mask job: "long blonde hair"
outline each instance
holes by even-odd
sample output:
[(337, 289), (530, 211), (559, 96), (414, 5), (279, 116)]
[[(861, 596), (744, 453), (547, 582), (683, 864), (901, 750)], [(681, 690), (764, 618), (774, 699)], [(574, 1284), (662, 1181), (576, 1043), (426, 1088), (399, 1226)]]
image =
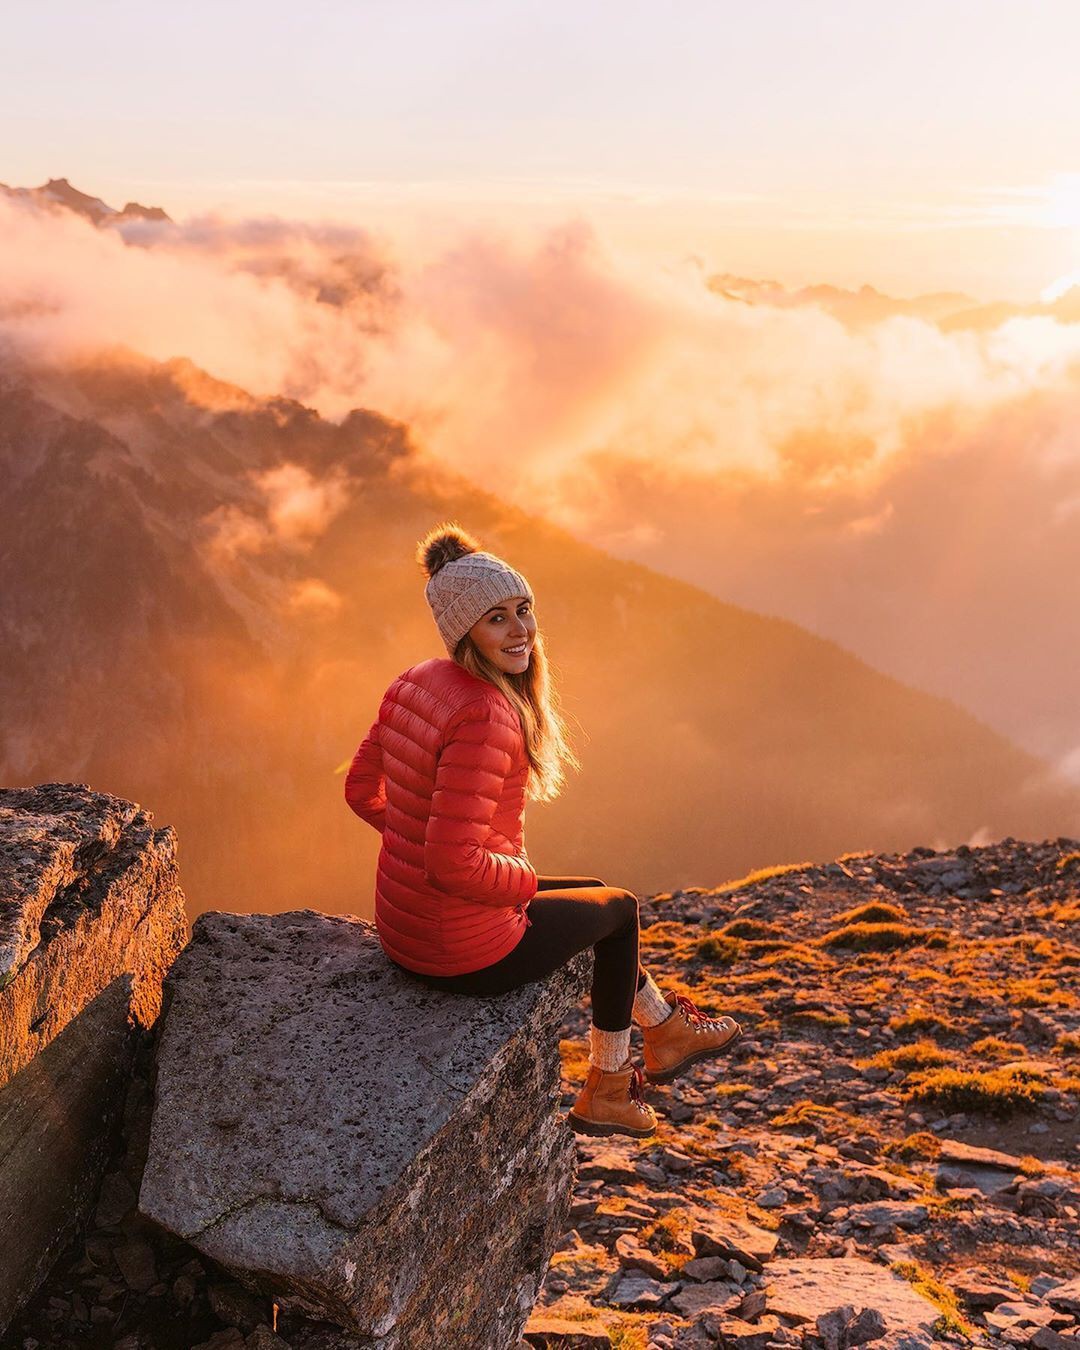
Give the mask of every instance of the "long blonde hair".
[(564, 765), (580, 770), (581, 765), (569, 742), (540, 629), (536, 632), (528, 667), (522, 673), (507, 673), (491, 662), (476, 646), (467, 632), (455, 647), (454, 660), (475, 675), (488, 680), (503, 692), (517, 711), (531, 769), (525, 795), (534, 800), (548, 801), (558, 796), (565, 782)]
[[(529, 663), (525, 671), (513, 674), (504, 671), (482, 654), (467, 631), (457, 642), (452, 659), (471, 673), (501, 690), (517, 713), (531, 770), (525, 793), (531, 800), (548, 801), (558, 796), (565, 782), (564, 766), (580, 769), (581, 765), (570, 743), (542, 634), (537, 629)], [(452, 559), (480, 550), (479, 541), (455, 521), (433, 527), (417, 544), (416, 559), (429, 577)]]

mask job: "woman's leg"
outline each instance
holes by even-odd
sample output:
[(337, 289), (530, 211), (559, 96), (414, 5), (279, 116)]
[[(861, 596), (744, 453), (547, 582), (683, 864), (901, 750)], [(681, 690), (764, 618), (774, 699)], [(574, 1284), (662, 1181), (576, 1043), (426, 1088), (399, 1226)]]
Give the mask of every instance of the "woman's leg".
[[(538, 875), (538, 892), (548, 891), (554, 889), (564, 890), (574, 888), (595, 887), (602, 888), (606, 887), (606, 883), (596, 878), (586, 878), (555, 876)], [(649, 978), (646, 970), (639, 960), (637, 989), (641, 991)], [(634, 1020), (640, 1020), (635, 1009)]]
[(589, 887), (605, 887), (606, 883), (595, 878), (586, 878), (538, 875), (538, 890), (543, 891), (554, 889), (565, 889)]
[(466, 975), (423, 978), (434, 987), (481, 996), (497, 995), (550, 975), (576, 954), (592, 946), (595, 955), (592, 989), (592, 1020), (600, 1031), (622, 1031), (630, 1027), (636, 991), (646, 976), (638, 961), (638, 900), (633, 893), (621, 888), (598, 886), (547, 888), (528, 903), (530, 924), (514, 949), (498, 962)]

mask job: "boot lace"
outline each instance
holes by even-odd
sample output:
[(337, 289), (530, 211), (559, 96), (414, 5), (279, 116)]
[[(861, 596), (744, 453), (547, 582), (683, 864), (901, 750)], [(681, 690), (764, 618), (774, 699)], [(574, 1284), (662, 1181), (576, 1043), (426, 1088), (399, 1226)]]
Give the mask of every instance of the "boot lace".
[(680, 1011), (685, 1021), (698, 1033), (704, 1031), (721, 1030), (727, 1018), (708, 1018), (687, 995), (675, 994), (675, 1008)]
[(650, 1110), (644, 1099), (644, 1081), (641, 1069), (635, 1065), (632, 1070), (630, 1081), (628, 1087), (629, 1096), (639, 1111), (648, 1114)]

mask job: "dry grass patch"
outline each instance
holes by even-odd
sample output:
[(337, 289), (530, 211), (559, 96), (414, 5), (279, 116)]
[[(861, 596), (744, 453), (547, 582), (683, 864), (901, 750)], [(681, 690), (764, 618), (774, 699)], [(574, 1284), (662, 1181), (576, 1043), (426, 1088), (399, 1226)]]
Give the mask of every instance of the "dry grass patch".
[[(695, 1002), (709, 1015), (720, 1015), (727, 1014), (737, 1018), (740, 1014), (755, 1017), (764, 1016), (765, 1008), (763, 1002), (749, 994), (733, 993), (728, 990), (711, 992), (708, 1004), (704, 1003), (704, 997), (699, 991), (698, 995), (691, 995)], [(665, 980), (665, 987), (672, 987), (669, 982)]]
[(1058, 1053), (1069, 1056), (1080, 1055), (1080, 1034), (1072, 1033), (1065, 1033), (1059, 1037), (1053, 1048)]
[(789, 965), (816, 970), (824, 969), (828, 963), (822, 955), (801, 943), (796, 943), (762, 956), (756, 964), (761, 967), (785, 966)]
[(723, 884), (710, 893), (715, 895), (722, 894), (775, 877), (795, 872), (814, 869), (815, 865), (812, 861), (805, 861), (800, 863), (783, 865), (776, 865), (752, 871), (739, 879), (730, 881)]
[(605, 1192), (601, 1197), (596, 1208), (596, 1213), (606, 1215), (620, 1214), (636, 1202), (633, 1196), (612, 1192)]
[(865, 1133), (866, 1122), (848, 1113), (827, 1105), (804, 1099), (769, 1118), (769, 1124), (778, 1128), (810, 1131), (824, 1138), (843, 1136), (851, 1136), (853, 1132)]
[(865, 923), (905, 923), (909, 917), (906, 911), (897, 906), (880, 902), (869, 902), (834, 916), (833, 925)]
[(764, 1014), (765, 1008), (762, 1002), (750, 995), (732, 993), (729, 984), (720, 989), (708, 983), (689, 984), (674, 972), (656, 973), (656, 978), (663, 989), (690, 998), (706, 1016), (718, 1016), (726, 1013), (735, 1016), (746, 1014), (756, 1017)]
[(935, 1336), (958, 1334), (974, 1340), (976, 1333), (975, 1327), (964, 1318), (957, 1296), (950, 1288), (939, 1281), (930, 1269), (916, 1261), (899, 1261), (890, 1263), (889, 1269), (908, 1281), (916, 1291), (925, 1297), (940, 1309), (940, 1315), (931, 1326)]
[(941, 1139), (930, 1131), (918, 1131), (898, 1141), (891, 1141), (885, 1145), (885, 1152), (904, 1161), (916, 1160), (933, 1161), (938, 1158), (942, 1150)]
[(912, 1075), (908, 1101), (933, 1105), (947, 1113), (963, 1112), (984, 1114), (1003, 1119), (1019, 1110), (1032, 1108), (1041, 1100), (1046, 1085), (1042, 1073), (1020, 1066), (1013, 1065), (980, 1072), (969, 1072), (951, 1069), (932, 1070)]
[(1048, 1174), (1049, 1170), (1045, 1163), (1033, 1155), (1023, 1155), (1019, 1162), (1019, 1169), (1026, 1177), (1039, 1177)]
[(686, 1255), (688, 1249), (694, 1249), (689, 1237), (695, 1225), (685, 1210), (668, 1210), (667, 1214), (663, 1214), (637, 1231), (637, 1239), (653, 1253), (681, 1254)]
[(661, 920), (640, 929), (640, 941), (643, 946), (658, 950), (668, 950), (676, 948), (688, 937), (688, 926), (673, 920)]
[(952, 982), (949, 976), (937, 968), (924, 966), (914, 968), (906, 973), (906, 977), (909, 982), (917, 983), (922, 982), (939, 984), (951, 984)]
[(909, 1070), (923, 1068), (938, 1067), (948, 1063), (949, 1057), (935, 1042), (925, 1039), (914, 1043), (880, 1051), (868, 1060), (856, 1061), (858, 1067), (878, 1067), (890, 1070), (897, 1069)]
[(986, 1058), (1003, 1062), (1022, 1058), (1027, 1052), (1026, 1046), (1019, 1042), (1007, 1041), (992, 1035), (988, 1035), (973, 1043), (969, 1048), (972, 1054), (980, 1055)]
[(778, 938), (783, 936), (785, 930), (778, 924), (762, 920), (747, 918), (741, 918), (728, 923), (722, 930), (723, 935), (735, 938), (746, 939), (755, 939)]
[(985, 938), (980, 945), (983, 950), (992, 951), (1002, 948), (1018, 949), (1027, 952), (1032, 952), (1041, 942), (1045, 941), (1042, 935), (1034, 933), (1019, 933)]
[(615, 1325), (608, 1328), (611, 1346), (616, 1350), (648, 1350), (648, 1328), (653, 1319), (644, 1315), (636, 1317), (625, 1315)]
[(1080, 903), (1074, 902), (1059, 904), (1051, 908), (1050, 917), (1055, 921), (1061, 923), (1071, 923), (1080, 922)]
[(783, 1015), (783, 1020), (791, 1026), (824, 1029), (834, 1029), (850, 1025), (851, 1019), (846, 1012), (829, 1012), (813, 1009), (797, 1009)]
[(815, 945), (831, 949), (840, 948), (862, 951), (882, 951), (914, 946), (943, 947), (948, 946), (949, 936), (945, 930), (924, 928), (896, 923), (853, 923), (827, 933), (814, 940)]
[(890, 1018), (886, 1025), (898, 1035), (930, 1033), (943, 1036), (957, 1033), (959, 1029), (958, 1024), (937, 1014), (921, 1010), (915, 1010), (910, 1013)]
[(792, 945), (789, 940), (779, 939), (764, 939), (760, 940), (748, 940), (744, 942), (744, 952), (746, 959), (754, 960), (760, 957), (781, 951), (787, 951)]
[(742, 974), (739, 978), (739, 987), (744, 990), (755, 989), (769, 989), (781, 987), (786, 987), (789, 982), (788, 977), (781, 971), (773, 969), (764, 972), (760, 970)]
[(734, 964), (742, 957), (744, 944), (740, 939), (721, 935), (710, 935), (700, 939), (694, 944), (693, 953), (699, 958), (716, 965), (726, 966)]
[(696, 1197), (696, 1203), (718, 1215), (737, 1220), (748, 1216), (756, 1225), (775, 1232), (782, 1222), (781, 1218), (771, 1211), (762, 1208), (751, 1200), (732, 1195), (711, 1184), (701, 1187)]
[(1073, 1007), (1077, 1001), (1076, 996), (1070, 992), (1060, 988), (1051, 980), (1040, 978), (1023, 978), (1006, 981), (1003, 998), (1019, 1007)]
[(558, 1042), (563, 1078), (568, 1087), (578, 1087), (587, 1076), (589, 1069), (589, 1054), (588, 1047), (584, 1042), (568, 1039), (562, 1039)]
[(842, 854), (835, 860), (841, 863), (849, 861), (853, 861), (874, 856), (873, 850), (868, 849), (857, 851), (850, 851)]

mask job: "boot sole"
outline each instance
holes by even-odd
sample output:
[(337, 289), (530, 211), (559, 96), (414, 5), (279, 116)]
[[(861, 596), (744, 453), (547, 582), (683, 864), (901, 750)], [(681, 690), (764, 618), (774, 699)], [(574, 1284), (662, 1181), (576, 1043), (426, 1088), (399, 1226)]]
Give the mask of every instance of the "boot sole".
[(612, 1123), (602, 1123), (589, 1121), (577, 1116), (572, 1112), (567, 1112), (567, 1119), (572, 1129), (579, 1134), (591, 1136), (609, 1136), (619, 1134), (637, 1138), (646, 1138), (651, 1137), (657, 1132), (655, 1127), (639, 1130), (627, 1126), (622, 1126)]
[(696, 1062), (721, 1056), (740, 1040), (743, 1028), (739, 1026), (735, 1034), (721, 1046), (701, 1050), (693, 1053), (677, 1064), (666, 1069), (653, 1071), (645, 1070), (644, 1077), (648, 1082), (660, 1084), (667, 1084), (675, 1080), (689, 1067)]

